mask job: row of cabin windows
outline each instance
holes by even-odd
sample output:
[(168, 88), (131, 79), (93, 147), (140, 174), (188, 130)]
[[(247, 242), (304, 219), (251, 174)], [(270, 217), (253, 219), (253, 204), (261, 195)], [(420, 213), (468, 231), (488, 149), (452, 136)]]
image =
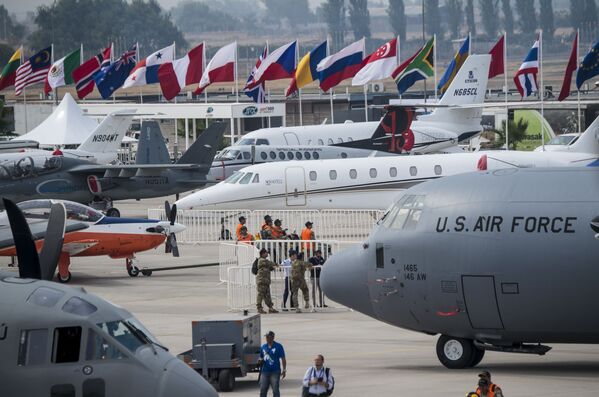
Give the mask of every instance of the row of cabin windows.
[[(304, 159), (309, 160), (313, 159), (318, 160), (320, 157), (320, 153), (316, 152), (311, 153), (307, 151), (302, 153), (302, 152), (285, 152), (280, 151), (278, 154), (278, 158), (281, 160), (295, 160), (293, 159), (300, 160)], [(277, 153), (271, 150), (268, 154), (265, 152), (261, 152), (260, 155), (261, 159), (265, 161), (270, 157), (271, 160), (277, 160)], [(343, 158), (347, 157), (346, 153), (342, 153)]]
[[(327, 141), (327, 145), (332, 145), (336, 143), (343, 143), (343, 138), (340, 137), (336, 139), (336, 142), (331, 138), (328, 138)], [(318, 139), (317, 143), (318, 143), (319, 146), (324, 146), (325, 144), (323, 139)], [(352, 142), (354, 138), (348, 137), (346, 141), (348, 142)], [(308, 142), (311, 143), (311, 142), (312, 141)]]
[[(396, 167), (389, 167), (389, 176), (393, 178), (397, 177), (398, 172)], [(349, 175), (350, 179), (356, 179), (358, 175), (357, 169), (349, 169)], [(337, 170), (329, 170), (329, 180), (337, 180)], [(372, 179), (377, 178), (378, 172), (376, 168), (370, 168), (369, 174)], [(309, 178), (312, 182), (317, 180), (317, 171), (309, 171)], [(409, 172), (412, 177), (417, 176), (418, 170), (414, 165), (409, 168)], [(434, 165), (434, 171), (435, 175), (442, 175), (442, 167), (439, 165)]]

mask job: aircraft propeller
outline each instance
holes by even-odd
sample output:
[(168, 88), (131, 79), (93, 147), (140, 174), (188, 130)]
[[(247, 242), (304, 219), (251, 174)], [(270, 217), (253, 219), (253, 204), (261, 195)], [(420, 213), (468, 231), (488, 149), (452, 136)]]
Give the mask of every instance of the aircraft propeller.
[[(170, 232), (167, 237), (165, 244), (165, 253), (172, 253), (174, 257), (179, 257), (179, 253), (175, 232)], [(176, 203), (171, 207), (168, 201), (165, 201), (165, 208), (166, 216), (169, 221), (171, 226), (175, 225), (176, 218), (177, 214), (177, 208)]]

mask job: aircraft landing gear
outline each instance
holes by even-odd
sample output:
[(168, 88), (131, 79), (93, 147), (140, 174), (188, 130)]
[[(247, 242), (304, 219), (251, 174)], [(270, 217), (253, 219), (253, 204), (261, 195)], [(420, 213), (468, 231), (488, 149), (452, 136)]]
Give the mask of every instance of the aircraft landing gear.
[(481, 361), (484, 356), (485, 351), (477, 348), (474, 344), (472, 340), (447, 336), (448, 335), (441, 335), (436, 346), (436, 350), (439, 361), (446, 367), (452, 369), (461, 369), (475, 366)]
[(69, 283), (72, 277), (70, 270), (69, 272), (68, 270), (66, 278), (65, 276), (64, 278), (60, 273), (57, 274), (57, 278), (60, 283)]
[(70, 262), (70, 257), (68, 253), (62, 252), (59, 257), (58, 266), (57, 278), (60, 283), (67, 283), (71, 280), (72, 276), (69, 270)]
[(140, 271), (138, 267), (134, 265), (134, 258), (127, 258), (126, 261), (126, 265), (127, 273), (128, 273), (130, 277), (136, 277), (139, 275)]
[(120, 217), (120, 212), (117, 208), (111, 207), (113, 208), (109, 208), (106, 212), (106, 215), (109, 217)]
[(104, 212), (106, 216), (113, 217), (120, 217), (120, 212), (117, 208), (113, 207), (113, 202), (111, 198), (105, 197), (95, 196), (92, 201), (92, 202), (87, 205), (97, 210)]

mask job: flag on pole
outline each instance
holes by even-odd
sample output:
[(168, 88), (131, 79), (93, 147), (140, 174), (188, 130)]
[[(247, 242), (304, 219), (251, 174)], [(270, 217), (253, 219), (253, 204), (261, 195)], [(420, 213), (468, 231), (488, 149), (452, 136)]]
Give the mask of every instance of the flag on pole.
[(249, 97), (256, 103), (265, 103), (265, 83), (263, 82), (251, 89), (246, 88), (248, 83), (254, 79), (254, 74), (260, 66), (262, 62), (268, 55), (268, 46), (265, 46), (249, 76), (244, 90), (245, 94)]
[(174, 61), (174, 42), (173, 44), (153, 53), (144, 59), (138, 62), (137, 63), (124, 83), (122, 88), (127, 88), (144, 85), (158, 83), (158, 70), (161, 64)]
[(577, 72), (576, 83), (578, 90), (585, 81), (599, 74), (599, 42), (597, 42), (585, 56)]
[(500, 39), (497, 42), (492, 48), (489, 53), (491, 56), (491, 61), (489, 69), (489, 73), (488, 78), (492, 78), (496, 76), (504, 74), (504, 61), (505, 63), (504, 57), (505, 35), (502, 35)]
[(327, 42), (326, 40), (313, 49), (300, 60), (298, 64), (291, 82), (286, 92), (287, 97), (291, 95), (301, 88), (318, 79), (317, 65), (326, 57), (327, 49)]
[(329, 56), (324, 59), (318, 64), (317, 69), (320, 82), (320, 88), (325, 92), (341, 83), (343, 80), (354, 77), (358, 71), (362, 68), (364, 59), (365, 49), (365, 40), (364, 38), (347, 46), (335, 54)]
[(16, 72), (21, 63), (22, 46), (15, 51), (15, 53), (11, 57), (0, 73), (0, 91), (15, 84)]
[(76, 68), (80, 66), (81, 58), (81, 49), (79, 48), (54, 63), (50, 69), (46, 77), (44, 91), (46, 95), (59, 86), (69, 85), (74, 83), (72, 73)]
[(15, 83), (15, 95), (20, 96), (24, 88), (39, 83), (44, 82), (47, 74), (51, 67), (52, 51), (52, 47), (50, 46), (40, 51), (31, 57), (17, 69)]
[(357, 86), (364, 85), (373, 80), (381, 80), (390, 77), (392, 73), (397, 67), (397, 38), (395, 38), (384, 44), (366, 58), (363, 63), (364, 66), (357, 72), (352, 81), (352, 85)]
[(434, 38), (431, 38), (421, 49), (410, 58), (401, 64), (392, 74), (392, 76), (396, 83), (400, 96), (417, 81), (425, 79), (434, 75), (434, 63), (433, 58), (434, 42)]
[(293, 41), (278, 48), (269, 54), (260, 64), (260, 65), (252, 75), (252, 79), (247, 82), (246, 88), (251, 89), (261, 84), (262, 82), (288, 78), (292, 78), (296, 67), (296, 49), (297, 41)]
[(174, 61), (161, 64), (158, 71), (158, 78), (163, 95), (169, 101), (178, 95), (186, 86), (199, 83), (202, 75), (204, 45), (200, 44), (187, 53), (185, 57), (178, 59)]
[(193, 94), (201, 94), (207, 86), (213, 83), (220, 82), (235, 82), (235, 64), (237, 48), (237, 42), (234, 42), (219, 49), (210, 61), (200, 79), (198, 88)]
[(572, 48), (568, 63), (566, 68), (562, 85), (558, 98), (558, 101), (562, 101), (567, 98), (570, 94), (570, 89), (571, 85), (572, 77), (574, 73), (577, 69), (578, 57), (578, 32), (577, 32), (574, 39)]
[(462, 66), (468, 56), (469, 52), (470, 38), (471, 37), (467, 36), (459, 50), (456, 53), (442, 77), (438, 84), (438, 89), (442, 95), (447, 89), (453, 80), (455, 76)]
[(83, 99), (92, 92), (95, 85), (93, 78), (93, 75), (101, 70), (106, 68), (110, 65), (111, 51), (111, 46), (108, 46), (103, 52), (96, 55), (83, 63), (72, 72), (72, 76), (73, 80), (76, 85), (77, 94), (79, 99)]
[(539, 69), (539, 39), (537, 38), (534, 43), (533, 46), (525, 58), (522, 64), (514, 77), (514, 81), (519, 92), (522, 97), (527, 97), (538, 91), (537, 76)]
[(121, 57), (107, 67), (99, 69), (101, 70), (92, 76), (98, 89), (103, 99), (109, 98), (116, 90), (122, 86), (132, 70), (134, 69), (136, 62), (137, 45), (135, 44), (126, 52), (121, 55)]

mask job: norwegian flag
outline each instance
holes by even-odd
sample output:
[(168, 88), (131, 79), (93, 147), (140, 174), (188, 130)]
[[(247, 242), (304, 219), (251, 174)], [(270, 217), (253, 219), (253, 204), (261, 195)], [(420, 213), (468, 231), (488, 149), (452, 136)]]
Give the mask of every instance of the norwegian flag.
[(538, 91), (537, 80), (537, 76), (539, 69), (539, 38), (537, 38), (516, 74), (514, 78), (514, 81), (519, 92), (522, 97), (527, 97)]
[(108, 46), (103, 52), (96, 55), (82, 64), (72, 72), (73, 81), (75, 82), (77, 92), (79, 99), (83, 99), (93, 91), (95, 84), (93, 79), (93, 75), (103, 69), (105, 69), (110, 65), (111, 51), (111, 46)]
[(256, 103), (265, 103), (265, 83), (263, 82), (251, 89), (248, 89), (247, 86), (254, 78), (254, 74), (268, 54), (268, 47), (265, 47), (262, 53), (257, 61), (255, 66), (249, 76), (246, 85), (244, 89), (245, 94), (249, 97)]

